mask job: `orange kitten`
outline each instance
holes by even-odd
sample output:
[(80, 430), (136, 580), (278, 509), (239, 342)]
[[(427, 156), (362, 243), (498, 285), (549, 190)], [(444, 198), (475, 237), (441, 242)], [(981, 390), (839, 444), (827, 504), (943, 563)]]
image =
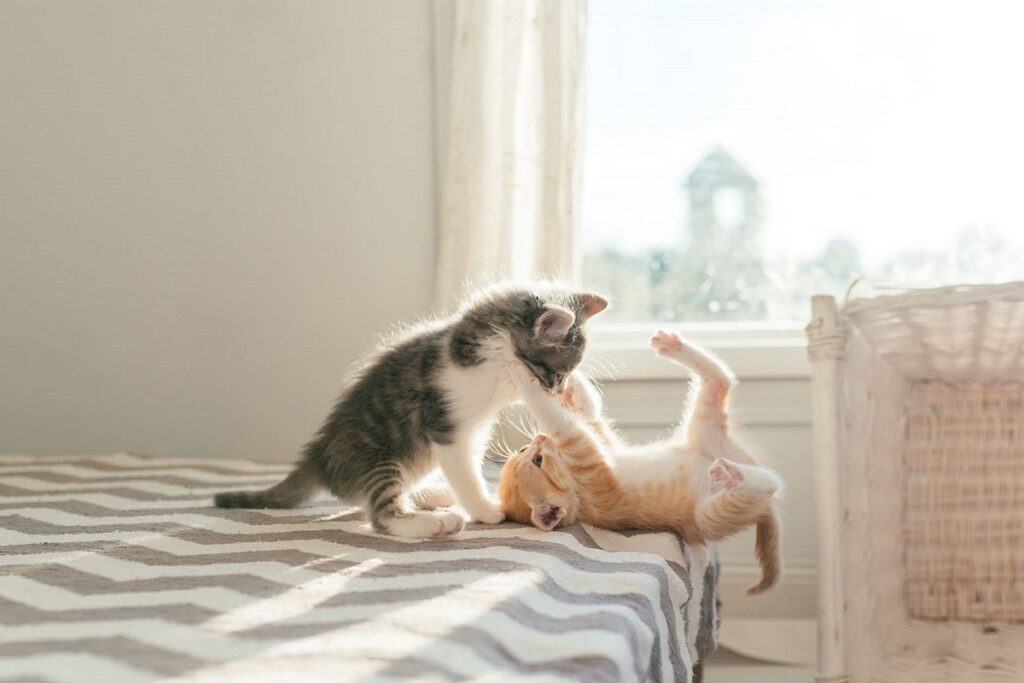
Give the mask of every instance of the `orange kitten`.
[(711, 356), (672, 333), (658, 332), (650, 341), (657, 354), (692, 370), (697, 386), (687, 420), (670, 439), (643, 445), (630, 445), (623, 442), (602, 415), (599, 395), (586, 379), (574, 372), (560, 397), (545, 393), (532, 373), (518, 362), (509, 369), (530, 412), (544, 432), (507, 461), (498, 490), (506, 517), (547, 530), (578, 521), (609, 528), (674, 529), (690, 543), (718, 542), (756, 523), (756, 553), (762, 569), (762, 580), (748, 592), (758, 593), (777, 583), (781, 570), (779, 519), (773, 501), (782, 484), (775, 472), (759, 466), (729, 435), (726, 404), (733, 380), (727, 369)]

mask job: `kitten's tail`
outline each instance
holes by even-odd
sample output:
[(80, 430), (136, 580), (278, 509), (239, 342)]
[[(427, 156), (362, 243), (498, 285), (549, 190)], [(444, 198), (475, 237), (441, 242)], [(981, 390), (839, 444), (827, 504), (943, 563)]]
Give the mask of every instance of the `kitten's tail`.
[(761, 567), (762, 575), (760, 582), (748, 589), (747, 594), (756, 594), (767, 590), (777, 583), (781, 576), (782, 570), (781, 545), (781, 521), (776, 507), (772, 505), (766, 514), (759, 518), (756, 524), (755, 554)]
[(294, 508), (309, 499), (320, 485), (320, 479), (310, 463), (301, 461), (283, 481), (268, 489), (261, 491), (234, 491), (215, 494), (214, 501), (216, 506), (222, 508)]

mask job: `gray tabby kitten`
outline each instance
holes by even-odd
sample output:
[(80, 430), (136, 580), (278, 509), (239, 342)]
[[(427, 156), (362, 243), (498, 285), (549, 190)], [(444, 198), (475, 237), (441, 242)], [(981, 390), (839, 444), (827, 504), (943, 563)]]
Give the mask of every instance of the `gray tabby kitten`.
[(455, 316), (410, 330), (383, 346), (353, 375), (318, 434), (306, 446), (295, 468), (281, 483), (262, 492), (225, 492), (214, 497), (218, 508), (290, 508), (299, 505), (323, 487), (345, 502), (362, 506), (376, 531), (407, 537), (447, 537), (461, 530), (465, 520), (460, 513), (439, 509), (455, 502), (447, 489), (420, 483), (440, 465), (457, 501), (475, 522), (500, 523), (505, 517), (498, 502), (488, 495), (480, 469), (482, 457), (498, 410), (519, 397), (509, 373), (509, 364), (522, 361), (548, 390), (555, 390), (581, 361), (586, 341), (582, 324), (607, 306), (606, 300), (594, 294), (578, 293), (555, 287), (526, 288), (505, 286), (492, 288), (465, 303)]

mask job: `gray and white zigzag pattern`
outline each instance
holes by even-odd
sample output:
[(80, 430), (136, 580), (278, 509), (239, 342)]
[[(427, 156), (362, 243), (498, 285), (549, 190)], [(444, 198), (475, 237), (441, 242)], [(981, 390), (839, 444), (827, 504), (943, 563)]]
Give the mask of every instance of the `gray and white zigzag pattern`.
[(0, 681), (245, 681), (568, 681), (688, 681), (691, 662), (714, 647), (716, 564), (704, 549), (686, 547), (668, 533), (616, 533), (579, 525), (549, 533), (517, 525), (472, 525), (451, 541), (412, 541), (374, 535), (359, 516), (328, 501), (296, 511), (213, 509), (211, 494), (225, 488), (266, 486), (278, 480), (288, 468), (235, 461), (160, 459), (120, 454), (88, 457), (0, 456)]

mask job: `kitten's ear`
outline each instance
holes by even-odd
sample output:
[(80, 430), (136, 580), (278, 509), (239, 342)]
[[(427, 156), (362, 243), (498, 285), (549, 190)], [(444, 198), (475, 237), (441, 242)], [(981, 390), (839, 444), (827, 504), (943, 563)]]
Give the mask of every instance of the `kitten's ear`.
[(581, 325), (594, 315), (606, 309), (608, 305), (608, 301), (604, 298), (596, 294), (590, 293), (577, 294), (577, 299), (580, 304), (580, 312), (579, 321)]
[(538, 317), (534, 324), (534, 340), (541, 343), (554, 343), (562, 340), (575, 321), (575, 315), (567, 309), (557, 306), (548, 306), (546, 311)]

